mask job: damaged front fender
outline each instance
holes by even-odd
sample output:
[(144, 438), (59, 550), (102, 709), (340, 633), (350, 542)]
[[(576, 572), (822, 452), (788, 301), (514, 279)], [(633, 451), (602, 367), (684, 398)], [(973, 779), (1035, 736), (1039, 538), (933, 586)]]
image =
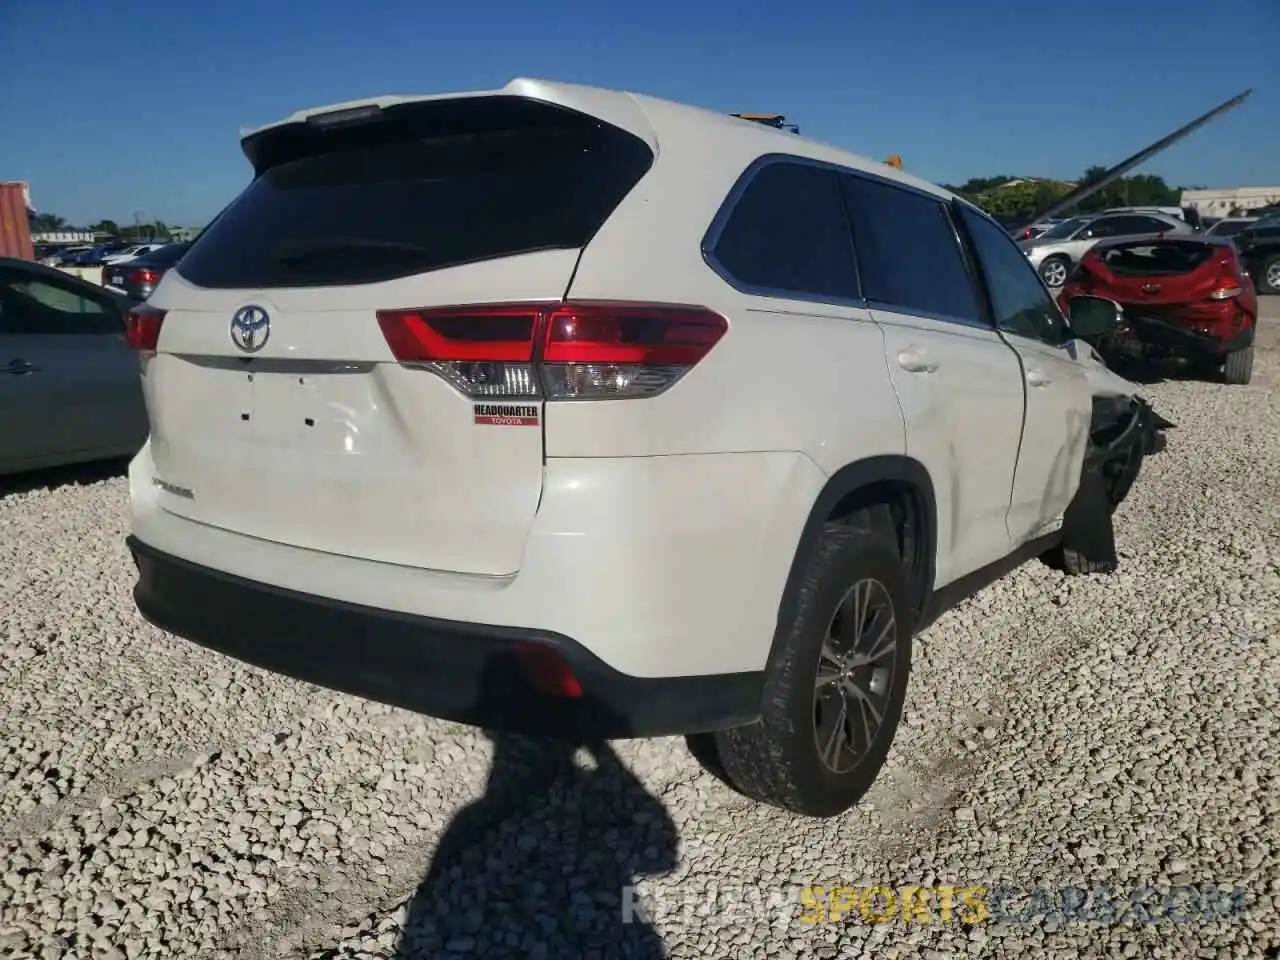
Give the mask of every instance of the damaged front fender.
[(1143, 455), (1161, 452), (1166, 444), (1165, 431), (1174, 428), (1175, 424), (1158, 414), (1144, 398), (1134, 396), (1128, 397), (1094, 397), (1089, 450), (1085, 457), (1086, 468), (1130, 458), (1136, 445)]
[(1137, 477), (1146, 456), (1165, 449), (1164, 431), (1175, 425), (1158, 414), (1145, 399), (1117, 391), (1094, 397), (1089, 446), (1084, 460), (1080, 485), (1064, 516), (1061, 543), (1041, 558), (1050, 567), (1072, 574), (1113, 572), (1119, 564), (1114, 539), (1113, 513), (1127, 495)]

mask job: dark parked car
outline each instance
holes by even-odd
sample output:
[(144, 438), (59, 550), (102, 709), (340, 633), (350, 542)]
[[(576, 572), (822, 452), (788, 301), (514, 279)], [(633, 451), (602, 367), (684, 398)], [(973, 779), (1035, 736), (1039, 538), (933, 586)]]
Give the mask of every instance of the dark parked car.
[(1123, 306), (1123, 324), (1096, 346), (1103, 355), (1183, 356), (1205, 371), (1221, 371), (1227, 383), (1246, 384), (1251, 380), (1257, 313), (1256, 293), (1230, 240), (1200, 236), (1172, 236), (1167, 238), (1103, 242), (1085, 254), (1066, 282), (1058, 300), (1065, 309), (1075, 296), (1103, 297)]
[(86, 250), (79, 250), (69, 251), (60, 258), (58, 265), (67, 266), (89, 267), (102, 265), (106, 258), (127, 248), (131, 245), (127, 243), (114, 242), (95, 245)]
[(1261, 218), (1236, 234), (1232, 239), (1246, 268), (1261, 293), (1280, 294), (1280, 213), (1275, 213)]
[(189, 247), (190, 243), (172, 243), (164, 246), (141, 257), (119, 264), (107, 264), (102, 271), (102, 284), (113, 291), (122, 294), (135, 301), (144, 301), (150, 296), (166, 271), (177, 263)]
[(1224, 218), (1214, 221), (1205, 232), (1206, 236), (1220, 237), (1224, 238), (1234, 236), (1256, 222), (1257, 218), (1249, 217), (1239, 217), (1237, 218)]
[(0, 474), (135, 454), (145, 441), (149, 430), (137, 356), (128, 341), (128, 301), (58, 269), (25, 260), (0, 257), (0, 423)]

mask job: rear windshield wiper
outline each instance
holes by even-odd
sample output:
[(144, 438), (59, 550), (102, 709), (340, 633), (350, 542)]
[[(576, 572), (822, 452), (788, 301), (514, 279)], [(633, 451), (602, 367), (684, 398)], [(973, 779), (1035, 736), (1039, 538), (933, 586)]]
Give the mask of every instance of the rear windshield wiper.
[(366, 253), (428, 256), (431, 252), (425, 247), (415, 243), (365, 238), (331, 238), (322, 240), (296, 240), (280, 244), (272, 253), (272, 258), (279, 263), (302, 263), (326, 257)]

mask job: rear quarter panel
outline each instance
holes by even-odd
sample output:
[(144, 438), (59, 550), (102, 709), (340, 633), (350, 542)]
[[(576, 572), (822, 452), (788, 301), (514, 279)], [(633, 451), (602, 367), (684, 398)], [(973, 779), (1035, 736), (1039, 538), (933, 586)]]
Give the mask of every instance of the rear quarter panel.
[(584, 250), (568, 296), (577, 299), (657, 301), (705, 306), (727, 317), (730, 329), (703, 361), (663, 394), (649, 399), (548, 403), (545, 416), (547, 456), (650, 456), (679, 454), (778, 451), (802, 452), (829, 474), (855, 460), (906, 450), (902, 416), (888, 375), (883, 336), (865, 308), (745, 295), (728, 284), (702, 259), (701, 242), (737, 178), (759, 155), (788, 151), (861, 166), (838, 152), (751, 124), (636, 98), (648, 113), (658, 136), (658, 159)]

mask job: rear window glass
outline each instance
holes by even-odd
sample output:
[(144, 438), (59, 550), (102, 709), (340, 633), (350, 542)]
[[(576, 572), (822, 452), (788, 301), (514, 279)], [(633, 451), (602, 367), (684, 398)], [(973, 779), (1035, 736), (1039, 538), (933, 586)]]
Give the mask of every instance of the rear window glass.
[(326, 128), (302, 124), (267, 132), (244, 146), (258, 173), (253, 182), (195, 241), (176, 269), (195, 285), (218, 288), (340, 285), (373, 282), (519, 253), (584, 246), (650, 166), (653, 152), (639, 138), (587, 116), (552, 105), (510, 97), (434, 101), (387, 108), (375, 121)]
[(1212, 257), (1214, 249), (1210, 244), (1191, 242), (1166, 242), (1158, 244), (1145, 243), (1127, 244), (1103, 250), (1098, 255), (1103, 264), (1113, 273), (1120, 275), (1142, 276), (1157, 275), (1178, 275), (1193, 271)]
[(766, 294), (793, 294), (806, 299), (852, 299), (859, 295), (854, 257), (838, 184), (831, 170), (803, 163), (779, 161), (761, 167), (745, 187), (712, 250), (721, 267), (741, 285)]

